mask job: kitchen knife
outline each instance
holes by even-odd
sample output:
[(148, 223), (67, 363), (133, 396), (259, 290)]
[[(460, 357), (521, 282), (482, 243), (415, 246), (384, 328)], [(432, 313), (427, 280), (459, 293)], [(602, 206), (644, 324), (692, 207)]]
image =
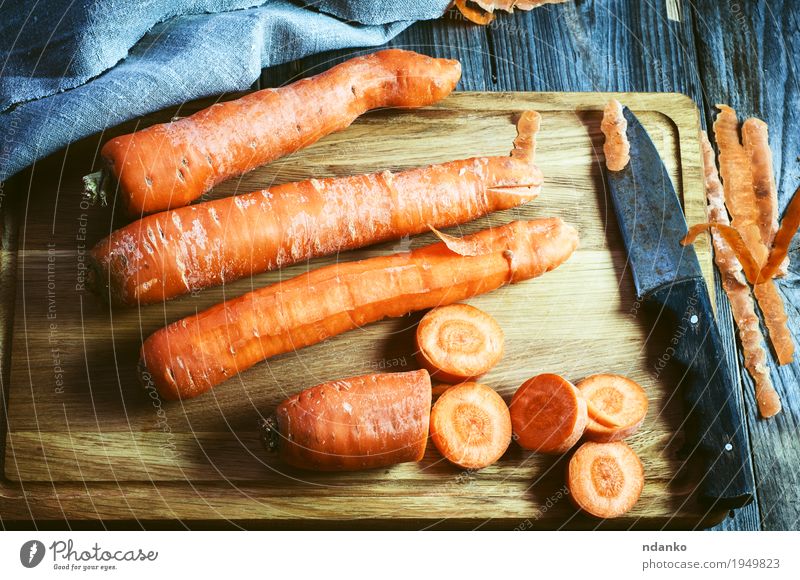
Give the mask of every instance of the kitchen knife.
[(734, 400), (735, 379), (724, 355), (722, 341), (714, 317), (707, 289), (694, 248), (680, 244), (688, 229), (681, 206), (663, 162), (649, 136), (633, 113), (627, 107), (622, 111), (627, 121), (627, 135), (630, 145), (630, 162), (622, 171), (606, 171), (608, 185), (633, 274), (637, 295), (657, 316), (657, 324), (666, 326), (666, 336), (670, 337), (660, 360), (677, 366), (678, 387), (682, 392), (688, 417), (687, 428), (690, 454), (699, 453), (706, 468), (699, 490), (701, 499), (724, 508), (740, 507), (752, 501), (754, 486), (751, 461), (747, 446), (744, 420)]

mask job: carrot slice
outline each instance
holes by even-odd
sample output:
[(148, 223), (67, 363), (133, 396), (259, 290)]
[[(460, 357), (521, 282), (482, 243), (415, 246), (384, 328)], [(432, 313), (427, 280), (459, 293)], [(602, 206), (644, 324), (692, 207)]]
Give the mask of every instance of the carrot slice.
[(479, 383), (469, 382), (447, 389), (433, 406), (430, 419), (432, 441), (441, 454), (452, 463), (467, 469), (481, 469), (494, 463), (502, 456), (510, 444), (512, 431), (508, 407), (498, 393), (489, 387)]
[(611, 518), (618, 517), (628, 512), (638, 501), (642, 493), (644, 482), (644, 471), (642, 463), (634, 451), (624, 442), (599, 443), (590, 441), (583, 444), (569, 460), (567, 483), (572, 501), (580, 510), (599, 518)]
[(648, 408), (647, 394), (639, 384), (623, 376), (612, 374), (595, 374), (580, 382), (577, 387), (587, 402), (589, 418), (584, 435), (587, 439), (598, 442), (609, 442), (621, 440), (635, 433), (644, 421)]
[(732, 217), (732, 226), (738, 230), (756, 261), (761, 264), (766, 260), (767, 250), (761, 240), (761, 234), (758, 225), (758, 212), (749, 157), (739, 139), (739, 125), (736, 111), (726, 105), (716, 105), (720, 112), (717, 116), (713, 126), (716, 141), (719, 148), (719, 161), (727, 208)]
[(765, 323), (769, 331), (769, 338), (780, 366), (792, 363), (794, 351), (794, 342), (788, 326), (788, 319), (782, 299), (773, 280), (769, 279), (753, 287), (753, 292), (764, 316)]
[(577, 443), (584, 432), (588, 419), (586, 402), (578, 389), (563, 377), (553, 374), (540, 374), (523, 383), (513, 396), (510, 406), (512, 425), (516, 440), (523, 448), (544, 453), (564, 453)]
[(486, 313), (474, 307), (464, 304), (453, 304), (433, 309), (427, 313), (419, 323), (416, 334), (417, 358), (421, 366), (427, 369), (435, 379), (445, 382), (458, 383), (473, 380), (483, 375), (499, 361), (503, 354), (504, 333), (496, 320)]
[(760, 279), (767, 279), (772, 278), (776, 274), (787, 259), (790, 244), (792, 239), (800, 226), (800, 188), (798, 188), (789, 204), (773, 241), (773, 245), (767, 261), (761, 271)]

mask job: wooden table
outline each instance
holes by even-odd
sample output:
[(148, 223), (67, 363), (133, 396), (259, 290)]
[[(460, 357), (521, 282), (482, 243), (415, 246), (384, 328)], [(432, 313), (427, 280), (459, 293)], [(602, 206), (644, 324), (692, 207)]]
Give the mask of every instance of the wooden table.
[[(741, 115), (755, 115), (769, 122), (782, 207), (800, 182), (800, 139), (796, 132), (799, 100), (796, 65), (800, 52), (800, 7), (789, 0), (720, 1), (716, 0), (578, 0), (573, 4), (546, 7), (527, 13), (500, 16), (490, 27), (482, 28), (465, 22), (453, 11), (438, 21), (417, 23), (389, 44), (461, 60), (465, 70), (459, 90), (500, 91), (656, 91), (685, 93), (694, 99), (704, 113), (706, 124), (712, 119), (714, 102), (725, 102), (735, 107)], [(797, 529), (800, 524), (800, 445), (797, 438), (800, 421), (799, 363), (773, 370), (772, 376), (785, 404), (783, 413), (771, 421), (758, 420), (750, 377), (744, 378), (743, 395), (758, 485), (756, 502), (738, 511), (716, 529)], [(317, 56), (264, 71), (258, 86), (275, 86), (325, 69), (356, 51), (341, 51)], [(794, 336), (800, 339), (800, 320), (796, 315), (800, 303), (798, 254), (796, 245), (791, 273), (778, 285), (786, 299)], [(723, 333), (729, 338), (734, 332), (727, 304), (717, 282), (719, 322)], [(2, 304), (13, 304), (13, 281), (1, 279)], [(5, 308), (0, 314), (0, 332), (4, 343), (10, 333), (10, 313)], [(14, 232), (1, 223), (3, 248), (13, 247)], [(731, 348), (729, 359), (741, 363), (741, 356)], [(7, 361), (2, 362), (3, 381), (7, 380)], [(4, 252), (1, 259), (14, 261), (13, 254)]]

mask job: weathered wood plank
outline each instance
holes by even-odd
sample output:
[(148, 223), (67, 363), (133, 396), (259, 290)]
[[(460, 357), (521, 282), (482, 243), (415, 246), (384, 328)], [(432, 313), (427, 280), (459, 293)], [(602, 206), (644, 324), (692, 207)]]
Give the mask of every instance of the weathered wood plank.
[[(797, 81), (800, 62), (800, 38), (797, 33), (800, 17), (797, 3), (790, 0), (739, 2), (719, 2), (712, 0), (695, 1), (694, 22), (705, 109), (709, 124), (714, 119), (716, 103), (726, 103), (734, 107), (742, 118), (756, 115), (770, 125), (770, 144), (774, 158), (781, 212), (800, 183), (800, 135), (797, 131), (800, 121), (800, 86)], [(747, 376), (745, 391), (755, 462), (763, 527), (767, 529), (797, 529), (800, 524), (800, 447), (797, 442), (797, 434), (800, 429), (800, 361), (784, 367), (773, 367), (771, 375), (783, 402), (783, 413), (767, 421), (758, 419), (751, 380)], [(795, 239), (792, 252), (793, 262), (789, 275), (777, 283), (785, 300), (792, 333), (796, 342), (800, 339), (800, 247)]]

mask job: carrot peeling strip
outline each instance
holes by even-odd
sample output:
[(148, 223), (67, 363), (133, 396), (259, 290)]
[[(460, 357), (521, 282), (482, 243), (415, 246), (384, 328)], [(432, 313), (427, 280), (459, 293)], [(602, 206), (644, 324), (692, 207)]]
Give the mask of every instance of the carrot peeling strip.
[(748, 248), (758, 264), (763, 264), (767, 257), (767, 250), (761, 240), (761, 234), (758, 224), (758, 213), (749, 156), (739, 141), (739, 125), (736, 111), (726, 105), (715, 105), (720, 111), (715, 120), (713, 127), (716, 141), (719, 148), (719, 162), (727, 209), (732, 216), (731, 225), (739, 231)]
[[(713, 125), (720, 152), (719, 160), (727, 207), (732, 216), (732, 226), (738, 230), (758, 265), (762, 268), (768, 260), (769, 249), (762, 243), (759, 225), (759, 217), (750, 158), (738, 138), (738, 120), (735, 111), (726, 105), (716, 105), (721, 111)], [(770, 341), (776, 353), (780, 364), (787, 364), (793, 357), (794, 347), (791, 335), (786, 324), (787, 319), (781, 298), (771, 279), (759, 277), (754, 288), (754, 294), (764, 316), (764, 323), (768, 330)]]
[[(743, 145), (749, 156), (758, 213), (758, 225), (760, 230), (762, 242), (766, 248), (771, 248), (777, 231), (779, 227), (778, 218), (778, 208), (777, 187), (775, 182), (771, 150), (769, 144), (768, 125), (760, 119), (754, 118), (748, 118), (742, 125), (741, 133)], [(789, 264), (784, 260), (776, 273), (782, 276), (786, 273)]]
[(627, 138), (627, 122), (623, 113), (623, 108), (620, 102), (612, 98), (605, 107), (601, 126), (601, 130), (605, 136), (605, 140), (603, 148), (608, 170), (613, 171), (622, 171), (628, 164), (630, 160), (630, 145)]
[[(722, 284), (730, 303), (733, 316), (738, 329), (744, 357), (745, 366), (754, 381), (756, 398), (761, 416), (767, 418), (781, 411), (781, 403), (772, 383), (767, 362), (767, 356), (762, 344), (764, 340), (749, 287), (742, 274), (742, 268), (735, 254), (724, 238), (712, 234), (715, 262), (722, 276)], [(724, 204), (724, 193), (717, 171), (712, 147), (705, 132), (701, 132), (701, 140), (704, 164), (705, 188), (708, 201), (708, 215), (712, 223), (729, 226), (728, 214)]]
[(800, 227), (800, 188), (798, 188), (795, 193), (786, 210), (778, 230), (774, 238), (772, 248), (768, 259), (761, 271), (761, 279), (767, 279), (772, 278), (783, 266), (787, 262), (789, 249), (792, 239)]
[(471, 22), (481, 25), (487, 25), (494, 21), (495, 15), (491, 12), (483, 11), (468, 4), (468, 0), (455, 0), (455, 5), (462, 15)]
[(753, 291), (757, 301), (762, 311), (769, 332), (770, 340), (779, 364), (782, 366), (792, 363), (795, 348), (792, 336), (787, 324), (788, 320), (783, 301), (773, 280), (769, 279), (754, 286)]
[(750, 252), (739, 231), (729, 225), (718, 223), (708, 222), (691, 226), (687, 234), (681, 241), (682, 245), (692, 244), (700, 234), (706, 231), (714, 230), (721, 235), (741, 265), (747, 279), (751, 284), (755, 284), (759, 280), (760, 270), (758, 265)]

